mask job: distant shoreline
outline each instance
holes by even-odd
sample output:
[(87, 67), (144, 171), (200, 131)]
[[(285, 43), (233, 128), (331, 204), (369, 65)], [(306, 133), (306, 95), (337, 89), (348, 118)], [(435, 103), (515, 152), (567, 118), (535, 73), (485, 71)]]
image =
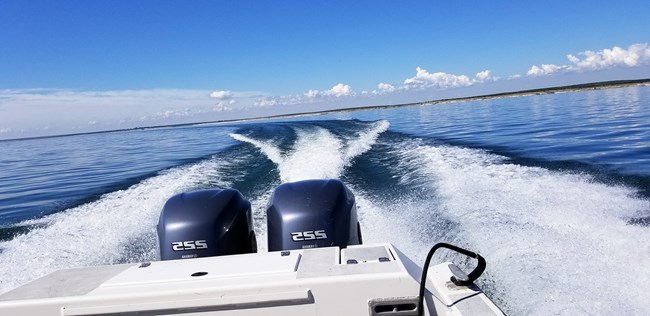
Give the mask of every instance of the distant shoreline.
[(316, 115), (329, 114), (341, 112), (349, 112), (395, 108), (415, 106), (420, 106), (462, 102), (497, 99), (524, 96), (552, 94), (557, 93), (608, 89), (650, 85), (650, 78), (646, 79), (628, 80), (621, 80), (600, 82), (563, 86), (516, 91), (465, 97), (448, 98), (428, 101), (391, 105), (383, 105), (345, 108), (333, 110), (328, 110), (291, 114), (263, 117), (251, 119), (235, 120), (238, 121), (258, 120), (311, 115)]
[(465, 102), (471, 101), (496, 99), (525, 96), (594, 90), (600, 90), (625, 87), (650, 85), (650, 78), (645, 79), (608, 81), (544, 88), (526, 90), (482, 95), (465, 97), (449, 98), (419, 102), (401, 104), (354, 107), (288, 114), (284, 114), (250, 118), (221, 120), (200, 122), (161, 125), (146, 127), (139, 127), (123, 129), (56, 135), (19, 138), (0, 140), (0, 142), (7, 141), (37, 139), (94, 134), (108, 133), (128, 131), (156, 129), (205, 125), (212, 125), (254, 121), (287, 118), (292, 118), (304, 116), (313, 116), (337, 113), (364, 111), (430, 105)]

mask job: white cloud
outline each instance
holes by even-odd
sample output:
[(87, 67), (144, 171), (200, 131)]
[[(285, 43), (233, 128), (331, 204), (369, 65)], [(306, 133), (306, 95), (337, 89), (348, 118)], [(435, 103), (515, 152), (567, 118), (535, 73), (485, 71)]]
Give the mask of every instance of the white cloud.
[(387, 83), (379, 83), (378, 86), (378, 88), (380, 92), (389, 93), (393, 92), (396, 90), (395, 86), (392, 85)]
[(222, 101), (218, 102), (213, 108), (212, 111), (217, 112), (227, 111), (231, 111), (235, 109), (230, 105), (232, 105), (236, 103), (236, 101), (232, 99), (227, 101)]
[(351, 94), (351, 87), (348, 85), (341, 83), (339, 83), (326, 92), (327, 95), (332, 95), (336, 97), (347, 96)]
[(306, 93), (303, 95), (307, 97), (308, 98), (315, 98), (320, 96), (321, 94), (322, 93), (317, 90), (313, 90), (311, 89)]
[(261, 107), (282, 106), (315, 103), (323, 101), (338, 99), (344, 97), (351, 97), (357, 95), (348, 84), (339, 83), (330, 89), (323, 91), (312, 89), (305, 93), (296, 95), (274, 96), (265, 97), (255, 99), (254, 106)]
[[(388, 92), (403, 90), (421, 90), (431, 88), (443, 89), (465, 87), (480, 83), (495, 81), (500, 78), (493, 76), (490, 70), (486, 70), (476, 73), (475, 78), (471, 78), (466, 75), (458, 75), (441, 72), (430, 73), (429, 71), (420, 67), (417, 67), (415, 76), (404, 80), (403, 86), (395, 87)], [(380, 91), (386, 91), (379, 86)]]
[(320, 98), (327, 97), (331, 96), (336, 97), (348, 96), (352, 94), (352, 90), (350, 86), (342, 83), (338, 83), (338, 84), (334, 86), (330, 89), (325, 91), (314, 90), (310, 90), (303, 95), (310, 99)]
[(588, 50), (577, 54), (584, 57), (582, 59), (571, 54), (567, 55), (568, 60), (579, 70), (596, 70), (619, 66), (632, 67), (643, 65), (650, 64), (650, 46), (646, 43), (640, 43), (631, 45), (626, 49), (616, 46), (610, 49), (605, 49), (596, 52)]
[(564, 71), (570, 69), (570, 67), (565, 65), (560, 66), (552, 64), (542, 64), (541, 67), (534, 65), (527, 71), (527, 76), (542, 76), (552, 74), (557, 72)]
[(262, 99), (257, 99), (254, 104), (255, 106), (262, 107), (267, 107), (274, 106), (278, 104), (278, 100), (273, 98), (266, 98)]
[(495, 79), (492, 75), (490, 70), (483, 70), (485, 71), (478, 72), (475, 77), (476, 77), (477, 81), (481, 82), (490, 81)]
[(640, 43), (631, 45), (626, 49), (616, 46), (610, 49), (604, 49), (596, 52), (588, 50), (577, 54), (578, 56), (570, 54), (566, 56), (571, 65), (565, 65), (543, 64), (540, 66), (533, 65), (527, 72), (527, 76), (541, 76), (561, 72), (598, 70), (616, 67), (636, 67), (650, 64), (650, 46), (646, 43)]
[(469, 86), (474, 82), (470, 78), (464, 75), (455, 75), (442, 72), (430, 73), (425, 69), (418, 67), (416, 69), (416, 76), (406, 79), (403, 84), (410, 88), (422, 89), (431, 87), (440, 88), (451, 88)]
[(234, 97), (234, 93), (230, 91), (213, 91), (210, 95), (210, 97), (220, 100), (228, 100), (233, 98)]
[(320, 92), (316, 90), (310, 90), (310, 92), (300, 95), (271, 96), (261, 98), (257, 98), (254, 103), (254, 106), (259, 107), (268, 107), (290, 105), (294, 105), (307, 103), (311, 103), (315, 101), (315, 97), (307, 97), (307, 95), (311, 93), (317, 95), (315, 96), (320, 96)]
[(13, 132), (13, 129), (11, 128), (0, 128), (0, 134)]

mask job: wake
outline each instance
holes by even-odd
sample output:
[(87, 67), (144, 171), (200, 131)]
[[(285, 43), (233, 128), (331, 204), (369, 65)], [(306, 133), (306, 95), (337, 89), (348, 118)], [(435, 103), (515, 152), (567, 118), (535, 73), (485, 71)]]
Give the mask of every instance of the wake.
[[(488, 280), (482, 279), (484, 287), (498, 304), (514, 314), (526, 315), (545, 314), (648, 314), (650, 310), (645, 295), (650, 292), (649, 274), (650, 268), (650, 231), (645, 227), (627, 224), (627, 219), (650, 209), (650, 201), (639, 199), (631, 188), (596, 183), (590, 175), (555, 172), (542, 168), (522, 166), (508, 163), (506, 158), (479, 150), (448, 146), (434, 146), (412, 141), (395, 144), (392, 154), (400, 156), (400, 168), (417, 165), (417, 172), (403, 176), (401, 180), (404, 185), (432, 192), (436, 197), (429, 209), (436, 209), (432, 219), (410, 228), (415, 231), (422, 230), (443, 218), (455, 224), (446, 226), (451, 229), (444, 238), (482, 253), (488, 261)], [(406, 252), (421, 251), (422, 246), (406, 243)]]
[(257, 148), (272, 161), (276, 164), (282, 182), (291, 182), (310, 179), (339, 178), (355, 158), (368, 151), (376, 142), (379, 135), (387, 130), (390, 125), (388, 121), (378, 121), (355, 135), (339, 138), (323, 127), (316, 127), (315, 129), (295, 128), (297, 139), (289, 152), (283, 153), (272, 140), (257, 140), (244, 135), (234, 133), (229, 135), (234, 139), (251, 144)]

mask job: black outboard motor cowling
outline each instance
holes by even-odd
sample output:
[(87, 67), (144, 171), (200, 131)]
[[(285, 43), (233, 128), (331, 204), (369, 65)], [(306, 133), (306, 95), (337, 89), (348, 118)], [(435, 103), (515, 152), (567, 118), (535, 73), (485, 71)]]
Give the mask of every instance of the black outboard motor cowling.
[(343, 248), (349, 245), (362, 244), (360, 227), (358, 222), (354, 195), (340, 180), (307, 180), (303, 181), (283, 184), (275, 189), (267, 210), (268, 250), (274, 251), (335, 246)]
[(157, 228), (161, 260), (181, 259), (224, 255), (250, 253), (256, 252), (257, 248), (253, 227), (251, 209), (251, 204), (243, 198), (239, 191), (232, 189), (211, 189), (177, 194), (168, 200), (162, 210)]

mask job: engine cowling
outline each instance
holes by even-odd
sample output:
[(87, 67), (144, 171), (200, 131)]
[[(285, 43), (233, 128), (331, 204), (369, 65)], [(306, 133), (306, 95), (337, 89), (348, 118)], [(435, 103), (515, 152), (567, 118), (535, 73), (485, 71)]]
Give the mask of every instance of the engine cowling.
[(268, 250), (274, 251), (335, 246), (343, 248), (362, 243), (361, 233), (357, 215), (354, 195), (340, 180), (309, 180), (282, 184), (275, 189), (267, 208)]
[(168, 200), (162, 209), (157, 227), (159, 250), (161, 260), (183, 259), (257, 252), (257, 248), (252, 219), (251, 204), (243, 198), (239, 191), (232, 189), (211, 189), (182, 193), (175, 195)]

